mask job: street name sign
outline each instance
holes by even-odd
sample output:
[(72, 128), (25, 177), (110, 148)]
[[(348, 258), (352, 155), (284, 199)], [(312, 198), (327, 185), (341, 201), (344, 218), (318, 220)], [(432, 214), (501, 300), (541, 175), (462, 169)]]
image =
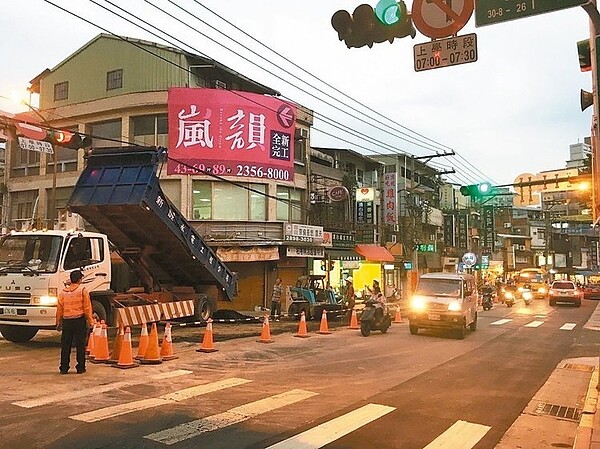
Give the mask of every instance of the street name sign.
[(420, 44), (416, 44), (413, 48), (414, 60), (414, 69), (416, 72), (474, 62), (477, 61), (478, 56), (477, 51), (477, 37), (475, 33), (432, 41)]
[(589, 4), (591, 0), (475, 0), (475, 22), (477, 27), (499, 23), (526, 17), (569, 8)]
[(50, 142), (31, 139), (19, 136), (18, 138), (20, 149), (39, 152), (53, 154), (53, 148)]

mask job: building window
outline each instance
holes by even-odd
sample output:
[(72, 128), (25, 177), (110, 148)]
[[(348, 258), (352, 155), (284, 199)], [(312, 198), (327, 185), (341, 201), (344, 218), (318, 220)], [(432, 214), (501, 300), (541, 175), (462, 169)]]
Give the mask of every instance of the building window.
[(267, 207), (266, 194), (266, 184), (231, 184), (223, 182), (193, 181), (193, 190), (192, 218), (196, 220), (233, 220), (266, 221), (266, 211)]
[(302, 222), (302, 217), (303, 217), (301, 205), (302, 192), (289, 187), (277, 186), (277, 221), (296, 222)]
[(106, 91), (122, 88), (123, 86), (123, 69), (120, 69), (107, 72), (106, 85)]
[(32, 151), (22, 149), (17, 145), (13, 145), (11, 152), (11, 177), (14, 178), (28, 176), (37, 176), (40, 172), (40, 152)]
[(58, 83), (54, 85), (54, 101), (57, 101), (64, 100), (68, 99), (68, 89), (69, 85), (68, 80), (64, 82)]
[(168, 125), (167, 114), (161, 115), (152, 115), (132, 117), (131, 120), (131, 124), (132, 134), (130, 140), (137, 145), (158, 146), (168, 147)]
[[(73, 149), (62, 147), (54, 144), (54, 149), (56, 153), (56, 172), (59, 173), (77, 171), (77, 161), (78, 151)], [(46, 154), (46, 173), (50, 174), (54, 173), (54, 157), (50, 154)], [(64, 128), (64, 129), (74, 133), (78, 132), (78, 127)]]
[(59, 223), (66, 223), (68, 216), (67, 204), (73, 190), (73, 187), (63, 187), (55, 189), (54, 210), (54, 214), (50, 213), (53, 208), (53, 200), (52, 189), (46, 189), (47, 205), (46, 209), (47, 211), (47, 219), (51, 216)]
[(93, 137), (92, 148), (115, 147), (121, 146), (122, 140), (122, 130), (121, 119), (113, 121), (93, 123), (89, 125), (90, 133)]
[(11, 218), (14, 229), (24, 229), (33, 224), (35, 217), (33, 217), (34, 207), (39, 193), (38, 190), (32, 190), (28, 191), (20, 191), (11, 194)]

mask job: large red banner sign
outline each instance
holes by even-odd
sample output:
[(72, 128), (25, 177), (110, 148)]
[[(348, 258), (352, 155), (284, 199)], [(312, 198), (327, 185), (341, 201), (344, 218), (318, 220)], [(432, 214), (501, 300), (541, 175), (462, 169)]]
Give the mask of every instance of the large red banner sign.
[(217, 89), (191, 88), (170, 88), (168, 95), (169, 147), (168, 174), (192, 174), (209, 173), (221, 176), (245, 177), (284, 181), (293, 181), (294, 155), (294, 136), (296, 120), (296, 106), (275, 98), (246, 92)]

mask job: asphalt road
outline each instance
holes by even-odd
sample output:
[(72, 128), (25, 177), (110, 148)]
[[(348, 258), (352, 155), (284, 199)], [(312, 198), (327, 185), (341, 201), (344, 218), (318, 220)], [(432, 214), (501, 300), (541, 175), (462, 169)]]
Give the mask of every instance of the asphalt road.
[(405, 449), (456, 448), (514, 448), (570, 447), (577, 422), (555, 418), (543, 422), (549, 429), (526, 427), (520, 445), (509, 445), (524, 409), (564, 359), (599, 356), (600, 334), (583, 327), (599, 302), (585, 300), (581, 308), (566, 307), (552, 308), (539, 299), (527, 307), (518, 303), (512, 310), (498, 304), (490, 311), (480, 313), (478, 329), (460, 341), (440, 332), (420, 331), (418, 336), (409, 335), (407, 323), (393, 325), (386, 335), (375, 332), (365, 339), (358, 331), (331, 323), (332, 335), (316, 335), (317, 322), (309, 325), (311, 337), (304, 339), (293, 337), (297, 323), (273, 323), (273, 344), (257, 343), (262, 325), (252, 322), (242, 325), (215, 324), (215, 345), (219, 352), (207, 354), (197, 352), (204, 328), (174, 328), (176, 360), (122, 371), (106, 365), (89, 365), (86, 375), (58, 375), (59, 338), (57, 333), (43, 332), (28, 344), (16, 345), (0, 339), (0, 449), (27, 448), (234, 448), (400, 448)]

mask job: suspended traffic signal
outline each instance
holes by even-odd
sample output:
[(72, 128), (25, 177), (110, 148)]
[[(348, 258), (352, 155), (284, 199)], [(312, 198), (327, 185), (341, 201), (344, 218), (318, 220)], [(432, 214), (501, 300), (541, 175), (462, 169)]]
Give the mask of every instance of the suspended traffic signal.
[(91, 146), (92, 142), (90, 137), (69, 131), (55, 129), (47, 130), (47, 135), (45, 140), (55, 145), (67, 148), (74, 149), (87, 148)]
[(395, 38), (402, 38), (410, 35), (413, 39), (416, 35), (416, 31), (412, 23), (412, 19), (409, 15), (404, 1), (380, 0), (375, 9), (367, 4), (361, 4), (354, 11), (352, 15), (347, 11), (339, 10), (332, 16), (331, 23), (338, 34), (339, 39), (345, 41), (348, 48), (359, 48), (366, 45), (370, 48), (376, 43), (387, 41), (392, 43)]
[(465, 196), (468, 196), (472, 198), (480, 198), (486, 196), (492, 196), (492, 187), (490, 183), (486, 182), (482, 182), (482, 183), (464, 186), (460, 187), (460, 193)]

